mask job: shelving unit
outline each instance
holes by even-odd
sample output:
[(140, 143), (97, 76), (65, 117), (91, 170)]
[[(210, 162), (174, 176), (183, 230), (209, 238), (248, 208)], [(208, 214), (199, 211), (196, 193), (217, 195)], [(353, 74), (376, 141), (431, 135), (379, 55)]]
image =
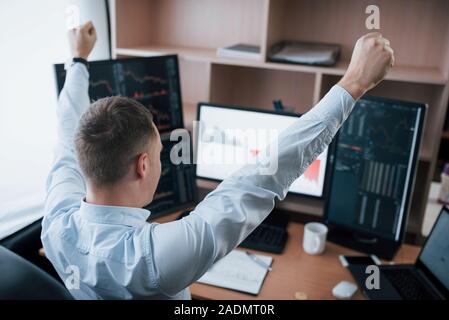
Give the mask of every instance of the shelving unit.
[[(204, 101), (264, 108), (271, 108), (273, 99), (280, 99), (297, 112), (303, 113), (310, 109), (343, 75), (348, 65), (354, 43), (360, 36), (368, 32), (365, 28), (365, 8), (371, 4), (378, 5), (381, 11), (381, 31), (391, 42), (395, 50), (396, 64), (385, 80), (369, 94), (399, 99), (423, 102), (429, 105), (408, 228), (409, 232), (416, 235), (420, 232), (428, 190), (434, 171), (449, 95), (449, 1), (437, 0), (225, 0), (110, 0), (113, 56), (148, 56), (166, 54), (179, 54), (185, 125), (190, 129), (196, 116), (196, 106), (199, 101)], [(339, 43), (342, 47), (341, 61), (335, 67), (321, 67), (275, 63), (267, 61), (266, 55), (270, 47), (279, 40), (297, 40)], [(216, 50), (220, 47), (235, 44), (241, 42), (253, 44), (261, 46), (262, 60), (256, 61), (216, 57)], [(318, 215), (322, 214), (323, 202), (290, 196), (280, 206), (289, 210)], [(216, 184), (199, 180), (199, 186), (205, 191), (213, 189)]]

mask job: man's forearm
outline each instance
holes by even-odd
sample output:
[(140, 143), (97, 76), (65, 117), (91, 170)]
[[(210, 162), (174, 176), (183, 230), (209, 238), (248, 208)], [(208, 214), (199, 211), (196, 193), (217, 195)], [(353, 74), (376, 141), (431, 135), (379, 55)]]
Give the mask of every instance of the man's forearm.
[(238, 172), (234, 175), (233, 179), (253, 183), (263, 188), (274, 192), (280, 199), (284, 198), (290, 186), (326, 148), (331, 142), (343, 122), (349, 115), (354, 105), (355, 101), (351, 95), (345, 89), (340, 86), (336, 85), (329, 92), (315, 107), (301, 117), (298, 121), (282, 132), (278, 139), (278, 152), (274, 156), (277, 161), (277, 169), (274, 174), (268, 175), (261, 172), (260, 166), (249, 166)]
[(59, 139), (66, 145), (72, 147), (75, 132), (80, 118), (90, 105), (88, 93), (89, 83), (89, 75), (86, 67), (80, 63), (76, 63), (68, 69), (63, 90), (61, 92), (59, 98), (57, 111), (59, 128)]
[[(89, 98), (88, 94), (89, 82), (89, 75), (86, 66), (80, 63), (76, 63), (68, 68), (64, 86), (59, 97), (57, 110), (58, 122), (58, 141), (56, 146), (54, 163), (49, 173), (46, 185), (47, 194), (45, 202), (45, 215), (42, 225), (42, 235), (49, 231), (53, 220), (74, 207), (79, 206), (80, 200), (85, 196), (86, 190), (84, 179), (76, 159), (74, 144), (74, 137), (79, 120), (82, 114), (86, 111), (89, 106)], [(82, 47), (86, 49), (83, 52), (89, 53), (93, 47), (96, 38), (94, 29), (91, 23), (87, 23), (82, 28), (71, 30), (72, 41), (72, 47), (77, 48)]]
[(79, 205), (79, 200), (85, 195), (85, 184), (75, 156), (74, 137), (77, 125), (80, 118), (89, 105), (88, 88), (88, 72), (84, 65), (77, 63), (68, 69), (64, 89), (60, 93), (57, 110), (58, 120), (58, 141), (56, 146), (54, 163), (48, 176), (46, 187), (47, 191), (47, 196), (45, 202), (45, 218), (43, 222), (43, 231), (48, 230), (52, 220), (60, 214), (64, 212), (62, 209), (72, 206)]

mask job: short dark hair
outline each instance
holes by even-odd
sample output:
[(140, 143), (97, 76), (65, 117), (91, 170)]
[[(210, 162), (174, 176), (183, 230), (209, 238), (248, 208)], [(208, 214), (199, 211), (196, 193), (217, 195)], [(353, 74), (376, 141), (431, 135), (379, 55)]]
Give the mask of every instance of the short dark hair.
[(75, 138), (76, 151), (81, 170), (87, 179), (96, 186), (109, 185), (116, 183), (126, 175), (130, 165), (137, 155), (147, 150), (150, 139), (156, 135), (156, 130), (153, 124), (153, 118), (151, 112), (140, 103), (132, 99), (118, 96), (113, 96), (100, 99), (93, 103), (81, 118)]

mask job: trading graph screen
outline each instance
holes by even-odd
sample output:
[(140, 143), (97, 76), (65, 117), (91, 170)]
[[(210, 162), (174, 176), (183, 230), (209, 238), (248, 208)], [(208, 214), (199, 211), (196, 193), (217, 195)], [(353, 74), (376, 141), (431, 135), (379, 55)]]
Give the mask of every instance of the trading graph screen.
[[(89, 62), (89, 95), (92, 101), (94, 101), (104, 97), (118, 95), (133, 98), (141, 103), (151, 111), (153, 115), (155, 124), (162, 133), (174, 129), (183, 127), (182, 110), (178, 64), (177, 56), (159, 56), (155, 57), (124, 59), (97, 61)], [(63, 87), (65, 79), (66, 71), (63, 64), (57, 64), (55, 67), (58, 90), (61, 91)]]
[(419, 149), (420, 137), (425, 109), (425, 105), (408, 103), (378, 98), (368, 98), (359, 100), (351, 114), (340, 130), (335, 153), (335, 159), (329, 197), (327, 205), (327, 214), (329, 222), (358, 231), (381, 236), (395, 241), (399, 239), (401, 228), (405, 222), (411, 190), (413, 186), (417, 154)]
[(196, 183), (195, 170), (192, 159), (187, 163), (174, 164), (170, 158), (170, 154), (178, 141), (170, 141), (170, 134), (163, 134), (161, 137), (163, 148), (161, 154), (161, 175), (156, 192), (150, 205), (144, 207), (152, 212), (151, 217), (155, 217), (178, 209), (187, 207), (194, 204), (197, 198), (197, 188)]
[[(216, 180), (223, 180), (237, 170), (247, 164), (277, 138), (282, 131), (298, 120), (299, 115), (293, 114), (286, 114), (252, 109), (204, 104), (199, 106), (199, 125), (197, 141), (197, 160), (196, 173), (198, 177)], [(289, 192), (297, 194), (315, 197), (322, 197), (324, 193), (325, 178), (328, 155), (328, 148), (327, 148), (290, 187)]]

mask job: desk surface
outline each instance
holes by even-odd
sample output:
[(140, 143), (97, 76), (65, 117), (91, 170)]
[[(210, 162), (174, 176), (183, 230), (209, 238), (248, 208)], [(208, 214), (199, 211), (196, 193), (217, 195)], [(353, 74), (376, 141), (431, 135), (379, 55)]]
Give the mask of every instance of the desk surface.
[[(356, 251), (328, 242), (324, 254), (317, 256), (312, 256), (305, 253), (302, 248), (303, 225), (298, 223), (290, 222), (288, 229), (289, 237), (283, 255), (270, 254), (274, 258), (272, 271), (268, 273), (259, 295), (255, 296), (217, 287), (196, 283), (190, 287), (192, 297), (198, 299), (211, 299), (215, 300), (226, 299), (264, 299), (268, 300), (283, 299), (293, 299), (296, 292), (300, 291), (306, 293), (309, 299), (334, 299), (331, 292), (333, 287), (342, 280), (354, 281), (348, 269), (341, 266), (338, 255), (354, 255), (361, 254)], [(420, 248), (412, 245), (403, 245), (394, 261), (398, 263), (413, 263), (418, 255)], [(175, 213), (155, 220), (161, 224), (173, 220), (181, 213)], [(353, 299), (364, 299), (359, 289)], [(258, 252), (253, 250), (249, 251)]]

